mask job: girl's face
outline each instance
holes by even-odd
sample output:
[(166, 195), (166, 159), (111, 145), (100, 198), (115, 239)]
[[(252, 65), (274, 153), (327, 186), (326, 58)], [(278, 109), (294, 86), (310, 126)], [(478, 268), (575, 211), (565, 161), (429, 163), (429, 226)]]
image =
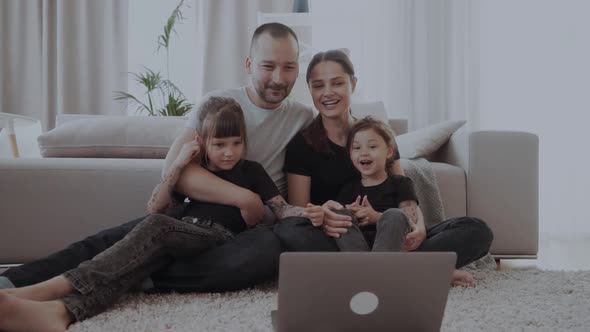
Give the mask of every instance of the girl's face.
[(206, 144), (206, 150), (208, 161), (207, 168), (212, 171), (231, 170), (241, 159), (244, 149), (244, 139), (240, 136), (232, 136), (234, 137), (217, 138), (211, 137)]
[(383, 137), (374, 130), (372, 129), (367, 129), (357, 132), (354, 136), (350, 151), (350, 156), (354, 166), (361, 174), (363, 178), (367, 177), (382, 176), (384, 172), (387, 175), (386, 166), (387, 159), (392, 158), (394, 152), (392, 146), (387, 144)]
[(355, 89), (356, 81), (352, 79), (350, 75), (345, 72), (343, 68), (339, 63), (332, 61), (324, 61), (317, 64), (311, 71), (308, 86), (315, 106), (320, 113), (325, 118), (348, 118), (351, 101), (351, 96)]

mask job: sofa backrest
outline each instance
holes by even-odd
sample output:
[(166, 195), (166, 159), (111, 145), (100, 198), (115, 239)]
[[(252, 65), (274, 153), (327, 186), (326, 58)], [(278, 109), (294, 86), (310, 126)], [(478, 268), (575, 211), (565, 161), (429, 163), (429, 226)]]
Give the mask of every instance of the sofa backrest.
[[(163, 159), (172, 143), (184, 125), (187, 117), (154, 117), (142, 116), (59, 114), (56, 118), (56, 128), (39, 136), (38, 141), (40, 152), (43, 157), (99, 158)], [(369, 115), (389, 123), (395, 133), (399, 135), (407, 132), (407, 119), (388, 119), (382, 102), (369, 102), (367, 103), (353, 103), (351, 107), (353, 115), (359, 118)]]

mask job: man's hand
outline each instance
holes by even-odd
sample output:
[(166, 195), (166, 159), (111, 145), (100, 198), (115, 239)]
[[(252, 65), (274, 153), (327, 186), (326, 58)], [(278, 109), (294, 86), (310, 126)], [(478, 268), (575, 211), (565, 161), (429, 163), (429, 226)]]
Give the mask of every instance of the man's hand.
[(345, 208), (337, 202), (330, 200), (323, 204), (322, 207), (324, 214), (323, 226), (324, 230), (327, 235), (335, 238), (339, 238), (343, 234), (348, 233), (348, 227), (352, 227), (352, 220), (351, 216), (339, 214), (334, 212), (334, 210), (341, 210)]
[(312, 203), (307, 203), (306, 208), (305, 206), (303, 216), (308, 218), (315, 227), (318, 227), (323, 225), (324, 221), (324, 211), (322, 207), (323, 206), (316, 205), (310, 204)]
[(182, 146), (181, 150), (176, 158), (173, 163), (173, 165), (182, 169), (188, 165), (191, 162), (197, 158), (201, 150), (201, 138), (197, 133), (194, 140), (187, 142)]
[(361, 199), (360, 194), (353, 203), (346, 205), (346, 208), (353, 212), (355, 216), (359, 222), (359, 226), (363, 226), (371, 224), (375, 224), (382, 214), (376, 211), (375, 211), (369, 201), (366, 195)]
[(412, 225), (412, 231), (406, 235), (403, 246), (402, 247), (402, 251), (412, 251), (418, 248), (426, 238), (426, 231), (424, 228), (414, 224), (410, 224)]

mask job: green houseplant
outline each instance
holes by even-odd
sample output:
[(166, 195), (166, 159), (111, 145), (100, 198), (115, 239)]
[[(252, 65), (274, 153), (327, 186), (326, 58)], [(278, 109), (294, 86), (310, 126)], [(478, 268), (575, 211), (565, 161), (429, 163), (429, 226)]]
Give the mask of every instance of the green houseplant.
[(184, 0), (181, 0), (168, 18), (163, 28), (163, 34), (159, 35), (157, 39), (157, 52), (164, 48), (166, 53), (166, 78), (159, 72), (144, 66), (142, 71), (135, 73), (131, 71), (130, 75), (134, 80), (146, 90), (143, 98), (139, 98), (126, 92), (120, 91), (115, 91), (115, 100), (125, 101), (128, 106), (136, 107), (136, 112), (145, 113), (151, 116), (182, 116), (191, 110), (194, 105), (187, 101), (186, 97), (181, 91), (169, 78), (170, 69), (169, 56), (169, 50), (172, 33), (177, 33), (174, 29), (175, 25), (181, 22), (184, 18), (181, 10), (184, 5)]

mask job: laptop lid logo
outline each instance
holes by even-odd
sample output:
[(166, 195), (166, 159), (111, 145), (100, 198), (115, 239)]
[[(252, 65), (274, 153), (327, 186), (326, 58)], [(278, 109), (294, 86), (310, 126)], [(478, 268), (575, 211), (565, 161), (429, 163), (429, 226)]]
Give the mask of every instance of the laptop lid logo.
[(356, 314), (361, 315), (366, 315), (371, 313), (375, 311), (379, 304), (379, 299), (374, 293), (365, 291), (366, 292), (360, 292), (356, 294), (351, 298), (350, 303), (350, 307), (352, 311)]

